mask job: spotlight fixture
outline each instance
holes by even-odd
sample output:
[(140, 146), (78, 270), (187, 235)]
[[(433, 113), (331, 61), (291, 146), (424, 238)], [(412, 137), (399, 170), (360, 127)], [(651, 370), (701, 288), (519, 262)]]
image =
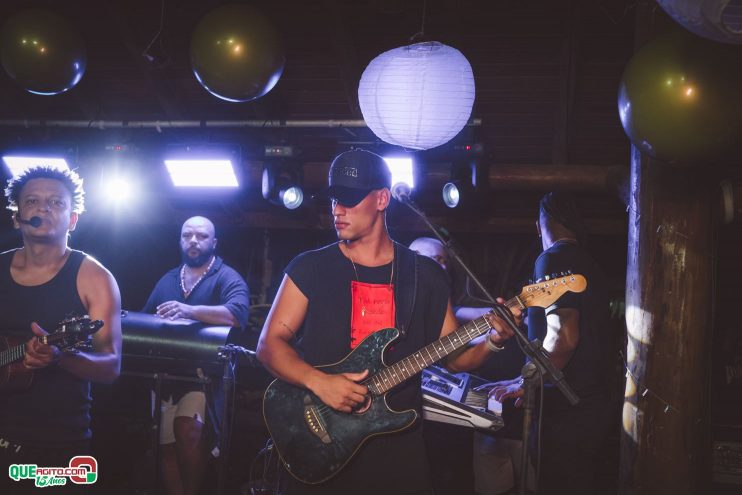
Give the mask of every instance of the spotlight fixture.
[(284, 190), (279, 191), (279, 197), (283, 204), (286, 208), (292, 210), (298, 208), (302, 204), (303, 200), (303, 192), (301, 188), (297, 186), (291, 186)]
[(459, 203), (461, 195), (458, 187), (455, 182), (448, 182), (443, 186), (442, 193), (443, 200), (445, 205), (450, 208), (455, 208)]
[(59, 157), (27, 156), (17, 155), (3, 155), (3, 161), (6, 165), (12, 176), (15, 177), (19, 175), (28, 168), (39, 166), (45, 166), (64, 170), (70, 168), (65, 158)]
[(132, 192), (132, 188), (128, 180), (123, 177), (112, 177), (106, 182), (105, 189), (108, 195), (113, 201), (115, 203), (123, 202), (129, 200)]
[(262, 175), (262, 196), (271, 203), (292, 210), (300, 207), (303, 202), (304, 194), (299, 182), (300, 182), (299, 173), (296, 169), (275, 164), (269, 164), (264, 167)]
[(466, 202), (472, 201), (476, 184), (477, 169), (475, 161), (467, 164), (457, 164), (452, 167), (451, 174), (451, 180), (444, 185), (442, 189), (442, 198), (445, 205), (450, 208), (458, 207), (462, 200)]

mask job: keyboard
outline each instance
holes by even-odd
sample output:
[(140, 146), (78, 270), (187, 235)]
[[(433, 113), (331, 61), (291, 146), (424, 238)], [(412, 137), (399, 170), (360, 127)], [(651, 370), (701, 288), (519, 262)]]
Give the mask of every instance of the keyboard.
[(466, 373), (451, 373), (443, 368), (433, 365), (422, 371), (423, 410), (423, 419), (474, 428), (483, 431), (494, 432), (505, 426), (502, 417), (502, 404), (493, 399), (488, 399), (487, 392), (477, 392), (475, 388), (488, 382), (480, 377)]

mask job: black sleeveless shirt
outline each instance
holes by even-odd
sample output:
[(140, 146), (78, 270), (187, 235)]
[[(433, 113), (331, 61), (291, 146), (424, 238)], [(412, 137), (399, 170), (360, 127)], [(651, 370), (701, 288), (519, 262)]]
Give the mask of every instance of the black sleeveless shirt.
[[(90, 410), (91, 398), (89, 381), (78, 378), (55, 365), (35, 371), (31, 388), (21, 391), (0, 391), (0, 436), (20, 444), (58, 446), (87, 439), (91, 436), (90, 425)], [(27, 340), (32, 336), (30, 325), (34, 320), (48, 332), (54, 331), (65, 318), (85, 315), (87, 311), (80, 298), (77, 288), (77, 276), (86, 253), (73, 250), (59, 272), (48, 282), (35, 286), (24, 286), (17, 283), (11, 278), (10, 267), (15, 250), (0, 254), (0, 334), (19, 336)]]

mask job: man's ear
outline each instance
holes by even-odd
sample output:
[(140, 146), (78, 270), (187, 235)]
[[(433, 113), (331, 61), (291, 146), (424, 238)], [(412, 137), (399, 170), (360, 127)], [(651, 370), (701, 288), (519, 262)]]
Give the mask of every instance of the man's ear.
[(69, 232), (71, 232), (75, 230), (77, 222), (79, 218), (79, 214), (74, 212), (70, 214), (70, 221)]
[(381, 211), (385, 210), (389, 205), (391, 198), (391, 192), (387, 187), (382, 189), (378, 190), (377, 199), (377, 210)]
[(12, 221), (14, 229), (20, 229), (20, 223), (18, 220), (19, 211), (16, 210), (12, 215)]

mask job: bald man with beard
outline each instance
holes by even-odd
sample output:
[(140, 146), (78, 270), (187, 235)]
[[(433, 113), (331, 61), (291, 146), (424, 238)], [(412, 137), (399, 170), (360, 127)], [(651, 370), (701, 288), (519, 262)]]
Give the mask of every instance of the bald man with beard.
[[(245, 328), (248, 320), (249, 293), (247, 285), (240, 275), (215, 254), (217, 240), (213, 223), (205, 217), (196, 216), (186, 220), (181, 229), (180, 243), (182, 264), (166, 273), (156, 285), (142, 311), (170, 319), (193, 319), (207, 324)], [(185, 384), (170, 384), (163, 388), (161, 435), (163, 476), (168, 493), (173, 495), (198, 493), (204, 471), (206, 446), (203, 428), (205, 420), (206, 398), (201, 385)]]

